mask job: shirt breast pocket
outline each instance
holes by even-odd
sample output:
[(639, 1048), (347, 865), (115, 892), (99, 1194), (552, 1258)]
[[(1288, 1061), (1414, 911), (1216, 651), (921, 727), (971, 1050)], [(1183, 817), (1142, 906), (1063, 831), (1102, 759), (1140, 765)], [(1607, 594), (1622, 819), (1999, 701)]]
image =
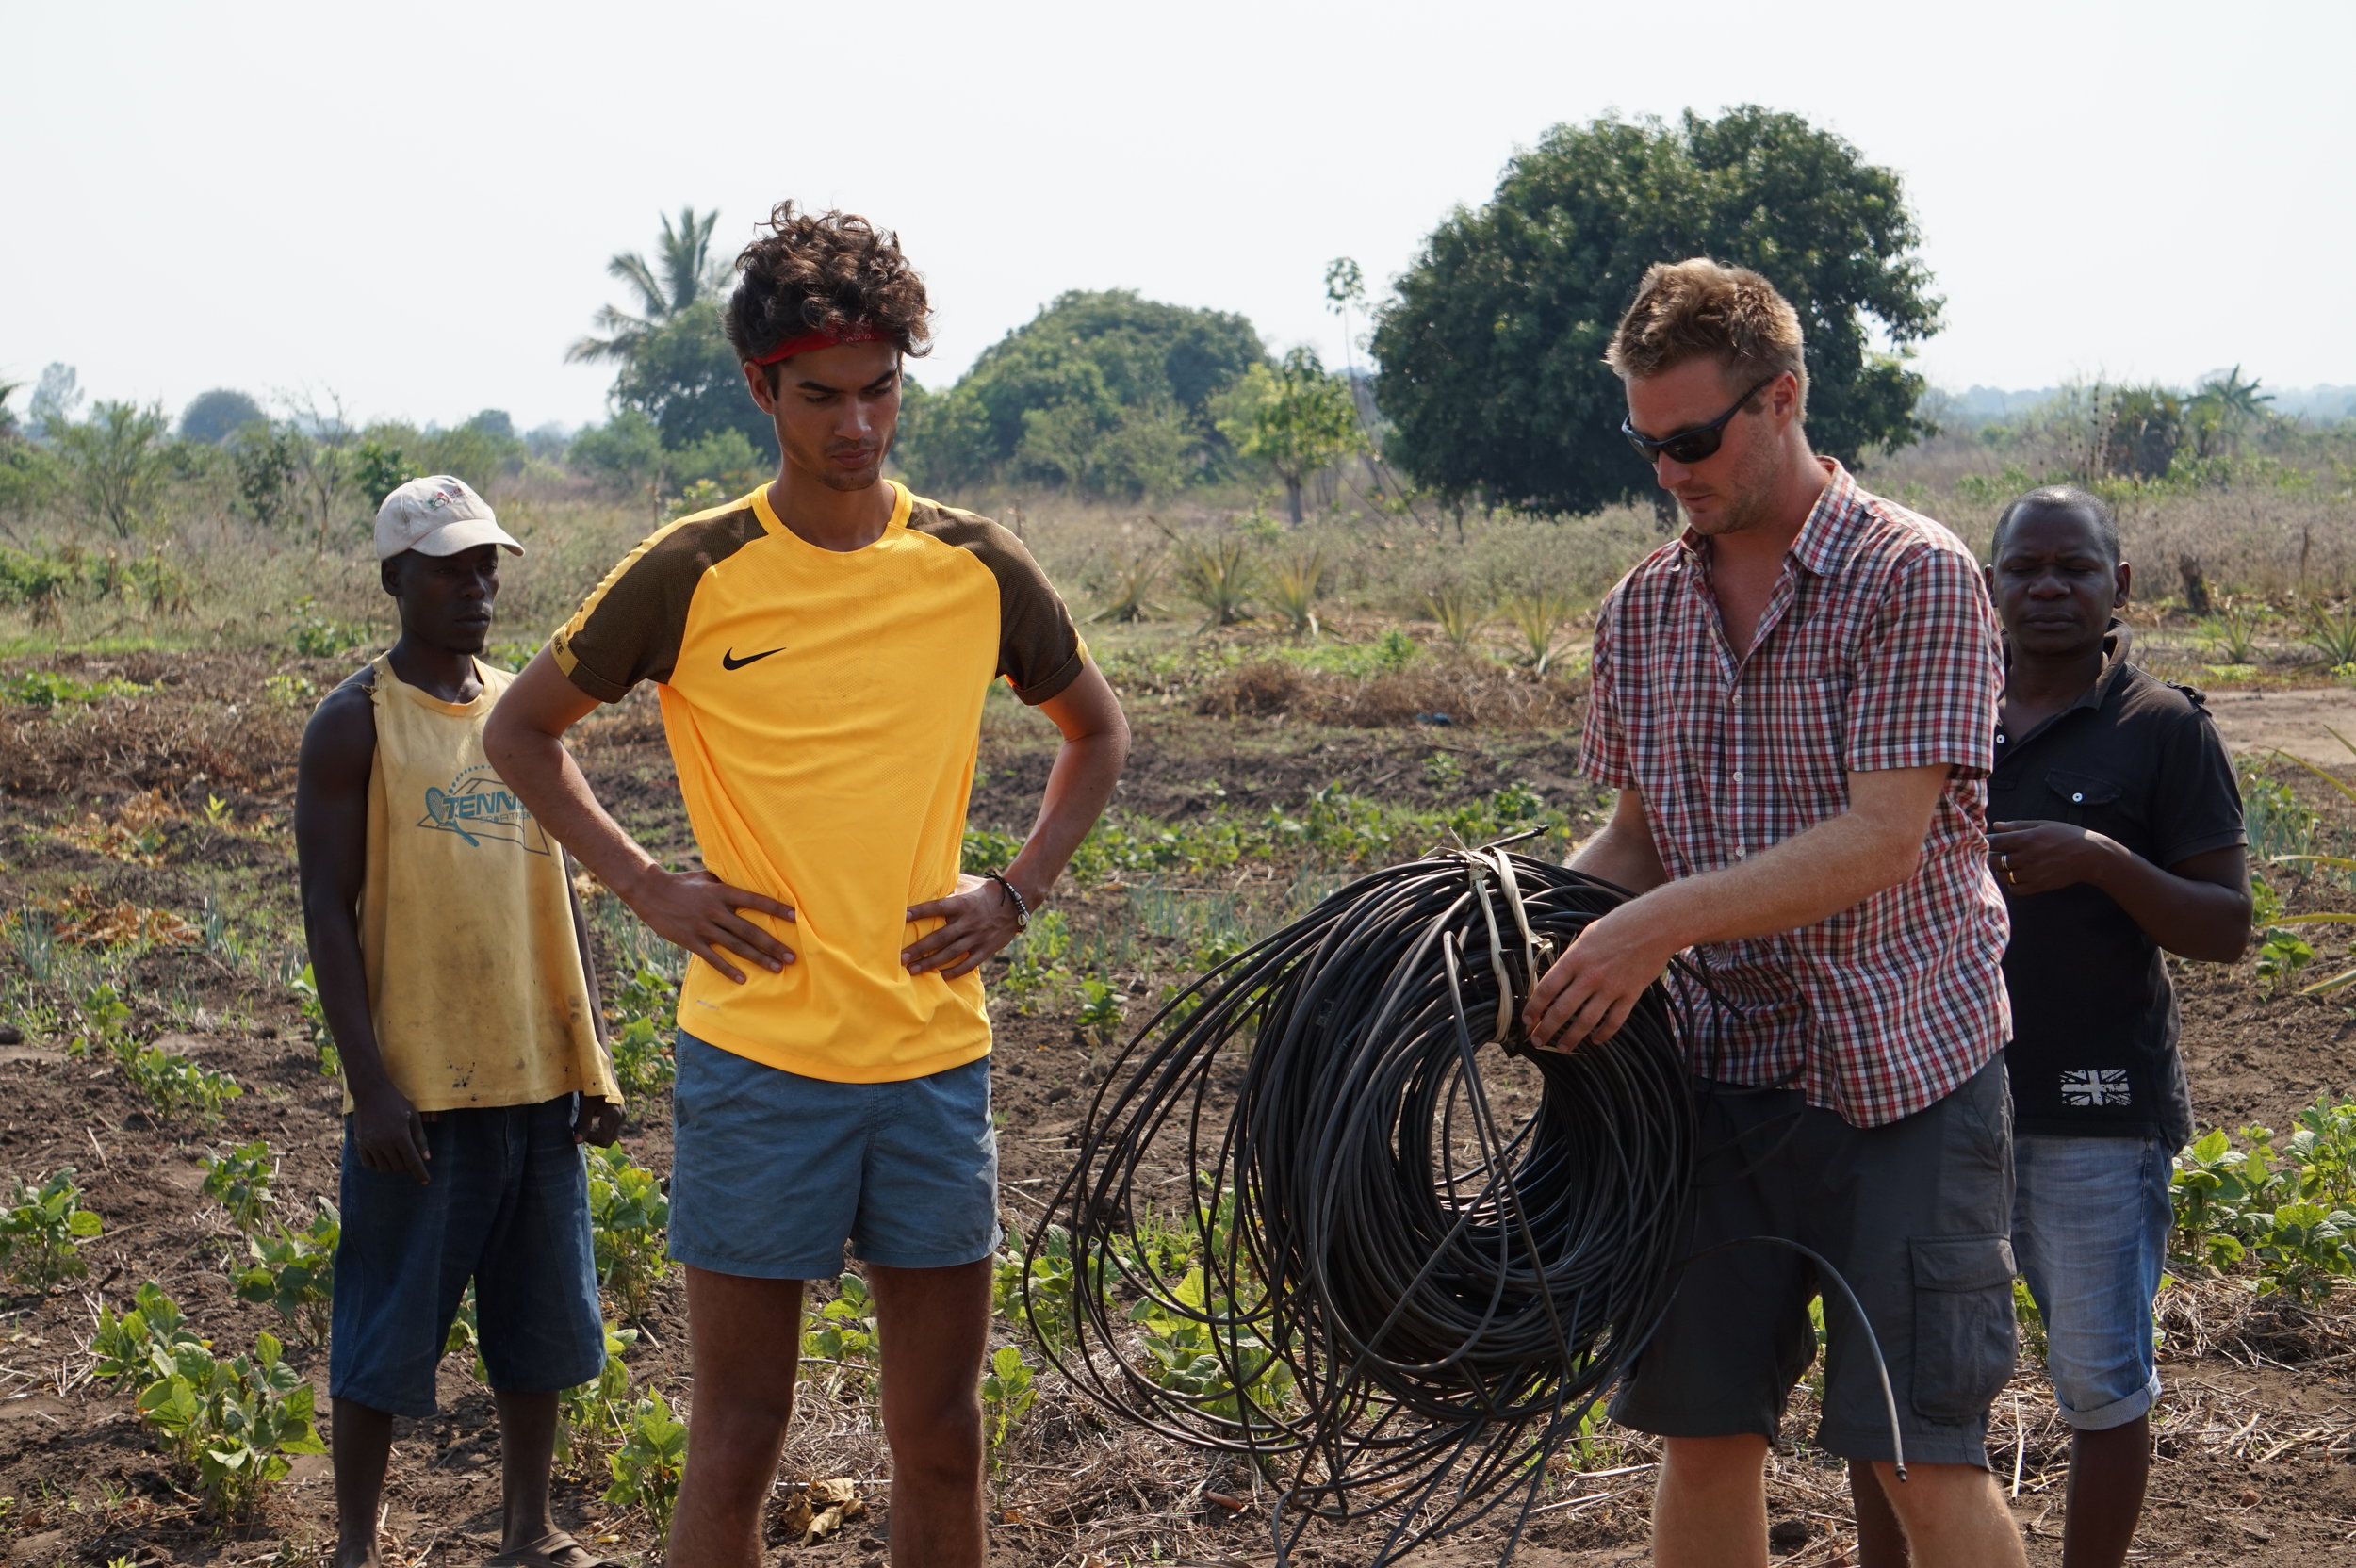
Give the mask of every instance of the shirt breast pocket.
[(2126, 790), (2124, 784), (2117, 779), (2074, 770), (2056, 768), (2047, 770), (2045, 781), (2057, 820), (2101, 831), (2120, 822)]

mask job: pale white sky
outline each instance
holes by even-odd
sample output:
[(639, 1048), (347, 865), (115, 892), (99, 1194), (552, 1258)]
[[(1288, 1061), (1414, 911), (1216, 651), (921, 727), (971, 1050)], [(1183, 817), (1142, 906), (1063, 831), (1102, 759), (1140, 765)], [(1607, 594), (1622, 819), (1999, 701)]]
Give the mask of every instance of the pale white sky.
[(52, 359), (76, 366), (88, 395), (184, 402), (206, 386), (340, 394), (352, 415), (449, 421), (501, 406), (521, 425), (600, 418), (609, 371), (562, 361), (614, 286), (602, 271), (612, 252), (650, 246), (660, 212), (716, 206), (730, 249), (777, 197), (858, 209), (900, 232), (940, 307), (940, 349), (918, 374), (938, 385), (1061, 289), (1110, 287), (1249, 314), (1274, 347), (1313, 340), (1337, 362), (1341, 335), (1321, 297), (1324, 263), (1351, 254), (1379, 291), (1454, 204), (1484, 202), (1507, 158), (1559, 122), (1759, 101), (1836, 129), (1905, 176), (1948, 313), (1921, 362), (1939, 384), (2031, 387), (2095, 372), (2183, 381), (2235, 361), (2274, 385), (2356, 382), (2354, 200), (2356, 7), (2346, 0), (1994, 0), (1990, 3), (1390, 4), (156, 4), (0, 0), (0, 376), (28, 380)]

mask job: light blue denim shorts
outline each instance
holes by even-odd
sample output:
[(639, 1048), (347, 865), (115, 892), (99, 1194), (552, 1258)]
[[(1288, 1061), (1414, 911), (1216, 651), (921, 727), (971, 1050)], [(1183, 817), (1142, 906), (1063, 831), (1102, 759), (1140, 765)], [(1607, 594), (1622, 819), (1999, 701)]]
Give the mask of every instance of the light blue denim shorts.
[(832, 1279), (842, 1271), (845, 1241), (858, 1259), (892, 1268), (955, 1267), (990, 1256), (998, 1248), (996, 1145), (991, 1117), (989, 1057), (924, 1077), (890, 1083), (843, 1084), (805, 1077), (724, 1051), (681, 1030), (677, 1038), (669, 1250), (677, 1261), (713, 1272), (767, 1279)]
[(2045, 1321), (2047, 1367), (2062, 1414), (2073, 1429), (2102, 1431), (2146, 1414), (2161, 1392), (2155, 1359), (2153, 1302), (2163, 1271), (2171, 1217), (2172, 1154), (2156, 1136), (2116, 1137), (2016, 1134), (2014, 1247), (2020, 1268)]

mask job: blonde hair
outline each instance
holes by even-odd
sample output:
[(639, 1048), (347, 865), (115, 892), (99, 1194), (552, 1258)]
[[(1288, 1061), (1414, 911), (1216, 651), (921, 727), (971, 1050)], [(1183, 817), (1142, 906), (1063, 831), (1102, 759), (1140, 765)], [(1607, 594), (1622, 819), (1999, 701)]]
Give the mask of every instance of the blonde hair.
[(1723, 364), (1731, 382), (1749, 386), (1788, 370), (1796, 376), (1804, 413), (1808, 385), (1802, 332), (1796, 311), (1765, 278), (1746, 269), (1726, 267), (1705, 256), (1674, 263), (1656, 263), (1646, 270), (1636, 296), (1615, 330), (1605, 355), (1606, 363), (1624, 379), (1654, 376), (1695, 358), (1710, 357)]

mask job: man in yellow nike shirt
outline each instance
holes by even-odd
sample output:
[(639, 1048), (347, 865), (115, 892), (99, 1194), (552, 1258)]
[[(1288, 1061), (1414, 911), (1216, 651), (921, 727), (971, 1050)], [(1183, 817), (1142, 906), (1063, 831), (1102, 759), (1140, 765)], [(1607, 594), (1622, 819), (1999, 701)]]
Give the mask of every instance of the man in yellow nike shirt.
[[(752, 1568), (794, 1391), (804, 1280), (834, 1276), (846, 1240), (865, 1266), (881, 1329), (884, 1422), (893, 1459), (890, 1547), (897, 1568), (975, 1568), (984, 1559), (978, 1396), (998, 1230), (989, 1085), (990, 1027), (977, 968), (1023, 929), (1110, 797), (1129, 743), (1121, 709), (1043, 573), (1006, 530), (880, 479), (900, 410), (902, 357), (926, 346), (928, 302), (893, 237), (849, 214), (802, 214), (786, 203), (743, 254), (725, 322), (754, 400), (774, 420), (782, 456), (775, 483), (658, 531), (616, 566), (509, 689), (488, 725), (487, 755), (536, 818), (662, 936), (692, 953), (679, 1009), (670, 1250), (685, 1267), (695, 1382), (688, 1462), (668, 1547), (673, 1568)], [(668, 873), (604, 812), (560, 742), (573, 723), (653, 679), (704, 870)], [(958, 864), (984, 694), (1002, 677), (1064, 735), (1034, 829), (1013, 862), (981, 877)]]

